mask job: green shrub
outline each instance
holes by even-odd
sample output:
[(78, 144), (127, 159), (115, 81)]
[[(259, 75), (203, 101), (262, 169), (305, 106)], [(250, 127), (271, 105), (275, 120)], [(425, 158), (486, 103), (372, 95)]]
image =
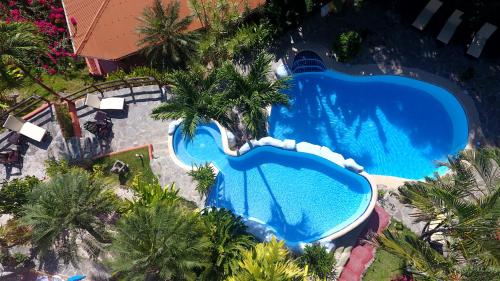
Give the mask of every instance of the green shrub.
[(58, 161), (53, 158), (50, 158), (45, 161), (46, 173), (49, 177), (53, 177), (53, 176), (61, 174), (65, 174), (69, 172), (73, 169), (66, 160), (62, 160)]
[(64, 139), (68, 139), (74, 136), (74, 132), (73, 125), (69, 111), (68, 105), (66, 104), (55, 104), (56, 117), (61, 129)]
[(333, 45), (333, 49), (339, 61), (344, 62), (348, 61), (355, 57), (359, 52), (361, 48), (362, 39), (359, 33), (355, 31), (349, 31), (347, 32), (341, 33)]
[(27, 203), (29, 198), (28, 197), (33, 187), (39, 184), (40, 180), (33, 176), (28, 176), (21, 179), (15, 179), (8, 182), (4, 183), (0, 189), (0, 214), (10, 214), (16, 217), (20, 217), (23, 205)]
[(307, 245), (304, 250), (303, 254), (298, 258), (299, 264), (304, 267), (306, 264), (309, 268), (309, 272), (314, 276), (316, 276), (322, 279), (328, 278), (329, 279), (335, 276), (333, 269), (336, 263), (335, 258), (333, 252), (327, 252), (326, 248), (319, 244), (314, 244), (312, 245)]
[(232, 37), (228, 38), (226, 42), (224, 47), (228, 53), (229, 58), (234, 58), (238, 59), (244, 57), (252, 57), (260, 53), (268, 47), (270, 43), (273, 34), (270, 26), (268, 22), (263, 22), (259, 24), (244, 25), (238, 28), (236, 32)]
[(193, 168), (188, 174), (197, 182), (196, 189), (200, 195), (206, 197), (209, 193), (212, 186), (214, 185), (216, 176), (213, 168), (208, 162), (203, 165), (195, 165)]
[(30, 260), (30, 257), (24, 254), (20, 253), (15, 253), (13, 256), (13, 257), (15, 261), (18, 265), (21, 265)]

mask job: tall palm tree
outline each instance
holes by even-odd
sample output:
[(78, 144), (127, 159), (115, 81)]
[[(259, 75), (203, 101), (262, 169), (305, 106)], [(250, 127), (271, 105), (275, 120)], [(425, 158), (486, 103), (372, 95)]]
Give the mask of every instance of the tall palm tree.
[(288, 87), (288, 80), (281, 79), (272, 81), (269, 77), (272, 57), (266, 54), (260, 54), (250, 65), (248, 70), (246, 70), (247, 74), (244, 74), (231, 63), (226, 63), (219, 72), (219, 79), (226, 84), (225, 93), (230, 106), (234, 106), (240, 114), (240, 118), (243, 122), (244, 126), (244, 136), (247, 140), (251, 138), (260, 138), (268, 134), (266, 126), (267, 120), (267, 112), (266, 108), (273, 105), (288, 105), (289, 101), (288, 96), (281, 91)]
[(448, 175), (441, 177), (427, 178), (425, 182), (409, 182), (399, 189), (399, 197), (402, 202), (416, 209), (413, 215), (418, 222), (425, 222), (425, 226), (421, 235), (422, 240), (429, 241), (434, 234), (439, 234), (445, 237), (450, 250), (459, 252), (465, 260), (477, 262), (488, 265), (499, 265), (500, 255), (500, 245), (495, 242), (499, 218), (498, 199), (500, 195), (500, 149), (467, 151), (461, 153), (458, 157), (450, 158), (447, 165), (451, 171)]
[(141, 18), (142, 25), (137, 30), (143, 38), (139, 41), (139, 45), (144, 47), (143, 51), (150, 60), (151, 64), (162, 69), (175, 66), (182, 65), (196, 49), (197, 37), (196, 33), (187, 30), (192, 21), (192, 17), (188, 16), (183, 18), (179, 18), (180, 4), (177, 0), (171, 2), (165, 8), (161, 0), (155, 0), (153, 6), (145, 9)]
[(34, 67), (37, 59), (45, 55), (48, 51), (48, 47), (43, 36), (39, 32), (36, 26), (27, 22), (15, 22), (7, 23), (3, 21), (0, 21), (0, 76), (5, 82), (9, 81), (10, 77), (7, 72), (7, 68), (10, 64), (22, 70), (24, 74), (51, 94), (59, 98), (63, 98), (51, 88), (43, 83), (40, 79), (36, 77), (31, 73), (30, 69)]
[(155, 119), (163, 120), (183, 118), (182, 125), (183, 134), (187, 137), (194, 136), (196, 129), (199, 124), (210, 122), (212, 118), (225, 126), (230, 126), (230, 120), (227, 114), (227, 109), (223, 101), (223, 96), (216, 91), (217, 85), (216, 75), (212, 72), (206, 73), (199, 69), (195, 69), (188, 71), (175, 71), (169, 74), (169, 80), (172, 87), (172, 92), (173, 96), (168, 102), (164, 103), (153, 109), (151, 116)]
[(111, 253), (112, 259), (110, 263), (112, 270), (120, 276), (121, 280), (195, 280), (197, 273), (203, 270), (208, 264), (208, 252), (210, 243), (206, 235), (206, 231), (198, 213), (187, 211), (176, 204), (170, 204), (163, 202), (156, 202), (149, 206), (139, 206), (119, 221), (117, 226), (116, 233), (111, 246)]
[(106, 228), (101, 218), (106, 217), (114, 210), (115, 202), (114, 193), (99, 179), (93, 177), (85, 171), (78, 169), (74, 169), (68, 173), (56, 175), (46, 182), (42, 182), (32, 190), (30, 201), (24, 208), (21, 220), (23, 225), (31, 227), (33, 231), (32, 241), (42, 257), (51, 250), (55, 251), (65, 262), (78, 262), (78, 250), (81, 245), (94, 258), (99, 252), (100, 244), (110, 242)]
[(299, 267), (294, 261), (290, 259), (289, 253), (285, 246), (283, 241), (279, 242), (274, 238), (270, 242), (257, 244), (254, 249), (248, 250), (243, 253), (242, 260), (238, 262), (239, 268), (232, 276), (227, 279), (229, 281), (245, 281), (264, 280), (287, 281), (306, 280), (307, 272)]
[(202, 215), (203, 220), (208, 230), (209, 238), (211, 242), (210, 251), (211, 267), (207, 268), (203, 275), (203, 280), (217, 281), (218, 280), (224, 280), (238, 269), (238, 262), (244, 251), (251, 249), (255, 243), (254, 237), (246, 232), (246, 227), (239, 217), (234, 216), (229, 210), (222, 208), (220, 209), (212, 208), (204, 211)]

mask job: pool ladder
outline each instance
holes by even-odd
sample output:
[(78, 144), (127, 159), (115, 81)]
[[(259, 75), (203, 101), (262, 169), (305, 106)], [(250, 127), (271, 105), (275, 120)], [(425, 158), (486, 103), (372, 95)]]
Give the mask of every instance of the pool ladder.
[(292, 67), (292, 69), (293, 73), (314, 72), (321, 72), (326, 70), (326, 68), (322, 60), (320, 59), (314, 58), (310, 58), (302, 57), (304, 58), (299, 58), (294, 61)]

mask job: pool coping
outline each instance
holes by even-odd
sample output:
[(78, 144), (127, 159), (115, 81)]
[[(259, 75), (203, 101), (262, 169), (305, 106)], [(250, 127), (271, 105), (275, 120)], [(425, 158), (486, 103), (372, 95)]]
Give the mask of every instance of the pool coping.
[[(303, 41), (295, 43), (292, 47), (285, 51), (283, 56), (277, 59), (289, 67), (298, 53), (308, 50), (316, 53), (323, 61), (327, 69), (354, 76), (380, 76), (389, 75), (403, 77), (427, 83), (442, 88), (454, 96), (460, 105), (464, 112), (467, 120), (467, 142), (463, 150), (473, 149), (480, 140), (484, 138), (478, 112), (476, 107), (472, 99), (468, 94), (467, 90), (463, 89), (451, 80), (429, 72), (420, 69), (402, 66), (398, 66), (398, 69), (383, 70), (376, 64), (352, 64), (339, 62), (335, 60), (330, 49), (320, 43), (316, 42)], [(397, 188), (396, 184), (399, 183), (410, 182), (425, 181), (425, 177), (420, 179), (411, 179), (400, 177), (381, 174), (372, 174), (378, 183)], [(449, 170), (441, 176), (448, 174)], [(269, 116), (271, 110), (268, 108)]]
[[(305, 242), (290, 242), (279, 237), (274, 229), (258, 219), (251, 217), (245, 217), (244, 220), (252, 223), (256, 223), (264, 228), (264, 232), (265, 236), (257, 238), (268, 241), (268, 235), (271, 234), (277, 238), (284, 240), (287, 246), (293, 250), (298, 251), (302, 251), (306, 245), (314, 243), (320, 243), (328, 247), (335, 240), (345, 235), (357, 227), (369, 218), (375, 207), (378, 196), (378, 190), (377, 185), (371, 175), (364, 171), (358, 172), (341, 165), (317, 153), (312, 153), (305, 151), (297, 151), (295, 144), (293, 150), (268, 144), (253, 146), (248, 150), (241, 153), (240, 150), (232, 150), (229, 145), (228, 131), (216, 121), (212, 119), (212, 123), (216, 124), (221, 134), (223, 152), (230, 156), (237, 157), (247, 153), (257, 147), (264, 146), (271, 146), (282, 149), (317, 156), (351, 172), (360, 175), (367, 181), (371, 188), (371, 197), (367, 207), (354, 221), (333, 233), (325, 232), (326, 235), (320, 238)], [(182, 119), (178, 119), (176, 122), (172, 122), (172, 126), (169, 130), (167, 144), (170, 157), (176, 165), (190, 172), (194, 168), (187, 165), (180, 160), (175, 153), (173, 140), (175, 133), (180, 124)], [(218, 175), (220, 171), (212, 162), (210, 165), (214, 170), (215, 174)]]

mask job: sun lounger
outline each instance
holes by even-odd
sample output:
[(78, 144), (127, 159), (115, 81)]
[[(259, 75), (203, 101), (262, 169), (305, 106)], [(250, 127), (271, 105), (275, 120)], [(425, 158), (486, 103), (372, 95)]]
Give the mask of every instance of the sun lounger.
[(100, 99), (98, 95), (94, 94), (87, 94), (85, 101), (85, 105), (92, 107), (96, 109), (107, 110), (124, 110), (125, 100), (124, 98), (111, 97), (113, 98), (106, 98)]
[(445, 44), (448, 44), (455, 32), (458, 26), (462, 21), (461, 17), (463, 14), (463, 12), (459, 10), (455, 10), (449, 18), (437, 37), (437, 39)]
[(497, 27), (494, 25), (489, 23), (485, 23), (475, 35), (466, 53), (476, 58), (480, 56), (483, 49), (486, 43), (486, 42), (492, 34), (496, 31)]
[(9, 129), (36, 141), (41, 142), (46, 133), (45, 129), (24, 120), (16, 117), (10, 114), (7, 119), (3, 125), (3, 127)]
[(430, 0), (428, 3), (417, 17), (413, 23), (412, 25), (416, 28), (420, 30), (423, 30), (433, 16), (441, 6), (443, 4), (441, 1), (435, 0)]

